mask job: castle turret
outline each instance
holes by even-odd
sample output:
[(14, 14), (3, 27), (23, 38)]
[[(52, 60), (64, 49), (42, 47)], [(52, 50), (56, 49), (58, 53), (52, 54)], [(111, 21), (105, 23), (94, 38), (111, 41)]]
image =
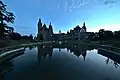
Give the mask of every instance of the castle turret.
[(40, 18), (37, 25), (38, 27), (38, 32), (37, 37), (39, 41), (41, 37), (41, 33), (42, 23)]
[(49, 29), (50, 35), (53, 34), (53, 29), (50, 21)]
[(82, 28), (85, 30), (86, 33), (87, 29), (84, 21), (83, 26)]
[(38, 30), (37, 39), (40, 40), (51, 40), (52, 38), (53, 33), (53, 29), (51, 23), (51, 21), (48, 29), (46, 25), (44, 22), (43, 26), (40, 18), (37, 25), (38, 26)]
[(40, 29), (42, 28), (42, 24), (41, 19), (39, 19), (38, 24), (38, 34), (40, 34)]

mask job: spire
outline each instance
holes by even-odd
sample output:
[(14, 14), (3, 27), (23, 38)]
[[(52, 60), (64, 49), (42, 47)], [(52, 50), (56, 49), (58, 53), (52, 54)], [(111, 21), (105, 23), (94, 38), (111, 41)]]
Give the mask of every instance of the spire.
[(85, 22), (84, 21), (83, 26), (85, 26)]
[(41, 22), (41, 19), (39, 17), (39, 22)]
[(87, 29), (84, 21), (83, 26), (82, 28), (85, 30), (86, 33)]
[(47, 28), (46, 24), (44, 22), (43, 27), (46, 28)]
[(59, 30), (59, 34), (61, 34), (61, 30)]
[(82, 54), (84, 61), (85, 61), (87, 53), (85, 52), (87, 51), (83, 52)]
[(52, 26), (50, 21), (49, 28), (52, 29)]
[(44, 22), (43, 29), (46, 30), (47, 30), (47, 27), (45, 23)]
[(51, 23), (50, 21), (49, 30), (51, 33), (52, 35), (53, 33), (53, 29)]
[(38, 34), (40, 34), (41, 33), (40, 29), (42, 28), (42, 23), (40, 17), (39, 20), (37, 24), (38, 30)]
[(42, 23), (40, 18), (39, 17), (38, 26), (41, 27), (42, 25)]

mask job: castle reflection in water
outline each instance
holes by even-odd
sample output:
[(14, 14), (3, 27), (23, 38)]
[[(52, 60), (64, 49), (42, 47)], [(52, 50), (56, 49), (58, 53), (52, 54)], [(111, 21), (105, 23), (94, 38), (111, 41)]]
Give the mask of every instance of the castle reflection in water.
[[(55, 49), (59, 50), (57, 51), (62, 53), (64, 50), (67, 50), (65, 51), (74, 55), (79, 58), (81, 55), (83, 58), (83, 60), (87, 62), (86, 58), (87, 54), (87, 51), (90, 51), (95, 49), (99, 52), (96, 53), (103, 56), (105, 56), (106, 60), (105, 58), (105, 62), (108, 66), (108, 64), (112, 64), (115, 68), (118, 68), (120, 63), (120, 57), (114, 55), (106, 52), (104, 51), (91, 46), (88, 46), (76, 44), (69, 44), (71, 45), (67, 44), (61, 44), (63, 45), (55, 44), (46, 44), (42, 45), (34, 46), (29, 46), (29, 50), (36, 49), (35, 47), (37, 47), (37, 61), (40, 65), (41, 61), (42, 60), (46, 60), (44, 59), (48, 60), (46, 59), (52, 60), (52, 57), (55, 50)], [(18, 53), (14, 55), (8, 59), (4, 63), (0, 64), (0, 80), (4, 80), (4, 77), (7, 73), (12, 71), (14, 67), (14, 62), (11, 60), (13, 59), (24, 54), (24, 52), (20, 53)], [(114, 63), (111, 63), (111, 59), (112, 61)], [(93, 57), (94, 59), (96, 58), (94, 57)]]
[(39, 45), (38, 47), (37, 45), (38, 52), (38, 56), (37, 57), (39, 64), (42, 58), (45, 59), (47, 55), (51, 58), (49, 59), (51, 59), (53, 51), (53, 48), (49, 46), (45, 46), (45, 47), (43, 45)]
[(72, 45), (66, 48), (66, 46), (65, 45), (61, 47), (60, 47), (56, 45), (39, 45), (38, 47), (37, 45), (37, 50), (38, 54), (37, 58), (39, 63), (40, 63), (41, 59), (45, 59), (48, 55), (51, 60), (53, 53), (53, 49), (58, 49), (59, 53), (60, 52), (64, 49), (66, 49), (67, 52), (74, 53), (72, 54), (79, 58), (81, 55), (85, 61), (87, 53), (87, 50), (92, 50), (95, 48), (89, 47), (87, 48), (79, 46), (80, 45)]
[(51, 60), (53, 55), (53, 51), (55, 51), (52, 49), (56, 49), (60, 52), (62, 52), (62, 50), (66, 49), (66, 51), (71, 53), (77, 57), (80, 58), (78, 57), (82, 56), (84, 61), (86, 60), (87, 52), (88, 51), (94, 50), (94, 49), (98, 50), (97, 54), (99, 54), (103, 56), (107, 57), (105, 61), (105, 62), (107, 65), (110, 61), (110, 59), (113, 60), (114, 63), (113, 64), (117, 69), (118, 65), (119, 67), (120, 61), (119, 57), (111, 54), (103, 51), (94, 47), (90, 46), (90, 47), (83, 46), (75, 44), (69, 45), (70, 46), (66, 45), (61, 46), (63, 45), (59, 46), (60, 45), (54, 45), (48, 44), (50, 45), (46, 44), (48, 45), (41, 45), (37, 46), (38, 57), (37, 55), (37, 57), (39, 64), (42, 59), (45, 60), (46, 58), (46, 57), (50, 59)]

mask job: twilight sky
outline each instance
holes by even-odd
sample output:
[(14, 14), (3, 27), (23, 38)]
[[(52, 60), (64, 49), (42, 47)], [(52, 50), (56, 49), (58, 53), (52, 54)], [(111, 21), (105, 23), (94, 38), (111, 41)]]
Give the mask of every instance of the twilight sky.
[(120, 0), (3, 0), (4, 3), (7, 4), (7, 9), (15, 14), (16, 18), (15, 22), (13, 25), (16, 31), (20, 33), (25, 35), (28, 34), (32, 34), (35, 36), (37, 33), (37, 23), (39, 18), (41, 18), (43, 23), (46, 23), (48, 26), (51, 20), (53, 27), (55, 33), (58, 33), (60, 29), (62, 32), (66, 32), (66, 31), (71, 29), (77, 25), (77, 24), (82, 25), (84, 21), (85, 22), (86, 22), (87, 27), (87, 31), (92, 31), (96, 32), (100, 29), (103, 28), (107, 30), (113, 30), (111, 31), (119, 30), (120, 28)]

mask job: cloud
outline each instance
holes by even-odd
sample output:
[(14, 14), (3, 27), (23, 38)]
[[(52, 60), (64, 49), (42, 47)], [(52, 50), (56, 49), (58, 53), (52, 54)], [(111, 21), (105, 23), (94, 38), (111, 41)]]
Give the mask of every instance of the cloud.
[(68, 9), (69, 8), (74, 8), (76, 4), (76, 0), (72, 0), (71, 4), (69, 1)]
[(88, 0), (66, 0), (64, 4), (65, 4), (65, 10), (69, 12), (67, 13), (70, 13), (74, 11), (76, 9), (80, 8), (80, 7), (85, 5), (86, 4)]
[(88, 3), (88, 0), (79, 0), (79, 3), (77, 7), (78, 8), (82, 6), (83, 6)]
[(75, 9), (80, 7), (86, 4), (87, 2), (87, 0), (72, 0), (72, 4), (68, 7), (70, 8), (74, 8)]
[(111, 7), (118, 1), (116, 0), (94, 0), (95, 3), (100, 4), (104, 4), (106, 6)]
[(115, 3), (117, 1), (113, 0), (105, 0), (104, 3), (105, 5), (109, 5), (110, 3), (110, 5)]

